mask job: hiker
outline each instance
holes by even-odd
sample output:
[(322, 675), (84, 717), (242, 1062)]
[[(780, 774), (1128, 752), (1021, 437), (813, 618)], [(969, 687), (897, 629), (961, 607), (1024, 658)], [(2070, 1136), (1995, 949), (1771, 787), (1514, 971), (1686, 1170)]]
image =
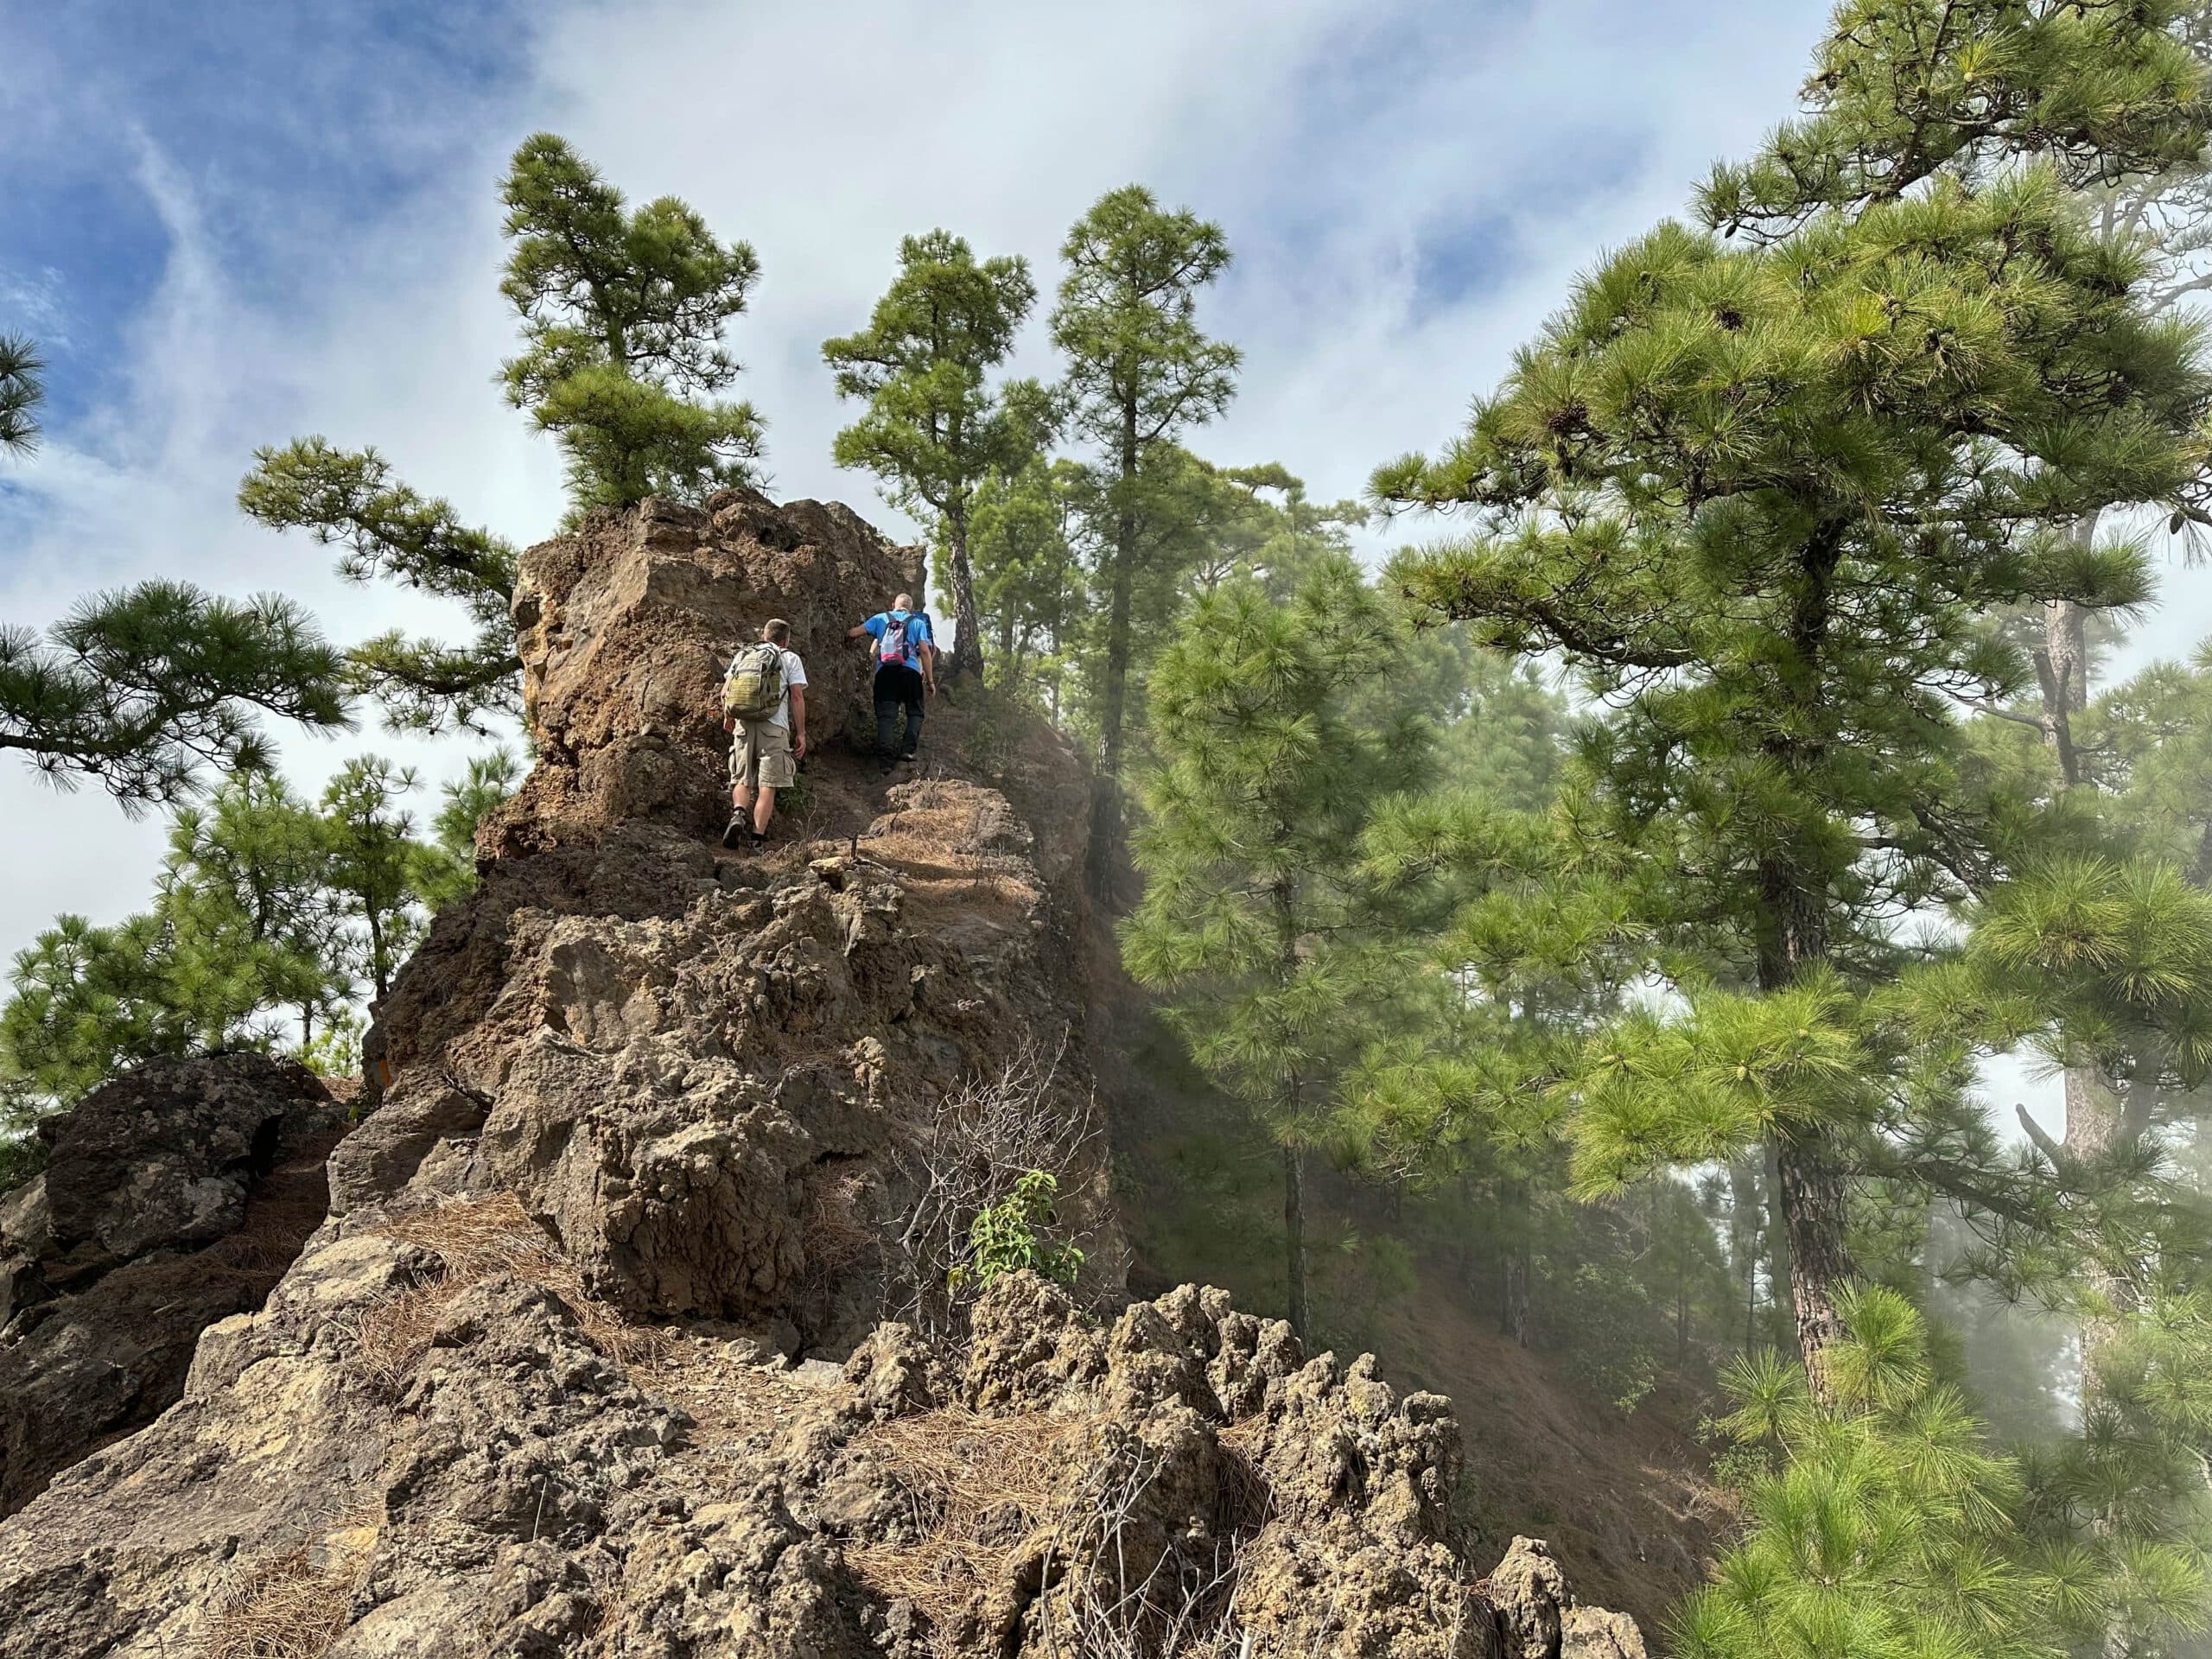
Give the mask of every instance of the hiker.
[(763, 626), (760, 643), (740, 648), (723, 681), (724, 728), (734, 734), (729, 765), (733, 814), (721, 844), (734, 849), (747, 838), (756, 849), (765, 844), (774, 814), (776, 791), (796, 785), (796, 760), (807, 753), (805, 687), (808, 678), (802, 659), (787, 647), (791, 625), (778, 618)]
[[(887, 770), (899, 759), (912, 760), (918, 753), (925, 697), (935, 695), (935, 648), (929, 617), (913, 609), (910, 594), (898, 594), (889, 611), (875, 614), (848, 632), (849, 639), (868, 636), (876, 641), (876, 667), (873, 683), (878, 752)], [(901, 709), (906, 717), (902, 746), (893, 748)]]

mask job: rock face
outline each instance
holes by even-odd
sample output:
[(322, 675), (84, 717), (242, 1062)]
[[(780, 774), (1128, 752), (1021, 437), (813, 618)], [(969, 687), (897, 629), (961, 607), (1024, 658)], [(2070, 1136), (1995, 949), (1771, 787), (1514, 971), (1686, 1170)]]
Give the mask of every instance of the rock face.
[(324, 1216), (321, 1163), (344, 1120), (344, 1110), (310, 1073), (254, 1054), (152, 1064), (92, 1093), (73, 1111), (41, 1125), (49, 1147), (47, 1170), (0, 1202), (0, 1515), (19, 1509), (56, 1473), (106, 1440), (149, 1422), (179, 1397), (200, 1332), (222, 1317), (257, 1306)]
[[(648, 503), (526, 554), (518, 607), (541, 764), (481, 836), (479, 891), (445, 914), (377, 1014), (372, 1110), (328, 1159), (329, 1216), (263, 1305), (207, 1329), (179, 1402), (150, 1426), (80, 1460), (0, 1532), (0, 1655), (589, 1655), (657, 1659), (1170, 1653), (1554, 1658), (1579, 1609), (1551, 1578), (1486, 1591), (1453, 1543), (1458, 1440), (1446, 1401), (1395, 1395), (1364, 1359), (1346, 1368), (1204, 1290), (1128, 1306), (1092, 1098), (1083, 770), (1052, 734), (982, 708), (933, 709), (922, 774), (891, 781), (836, 745), (868, 672), (842, 633), (918, 573), (846, 510), (728, 492), (698, 511)], [(774, 851), (725, 855), (716, 681), (729, 649), (772, 613), (788, 617), (810, 670), (817, 753)], [(1083, 1274), (1069, 1290), (1020, 1272), (963, 1306), (946, 1289), (976, 1210), (1032, 1166), (1058, 1177), (1058, 1229), (1080, 1238)], [(1500, 1624), (1508, 1604), (1533, 1621), (1543, 1649)]]

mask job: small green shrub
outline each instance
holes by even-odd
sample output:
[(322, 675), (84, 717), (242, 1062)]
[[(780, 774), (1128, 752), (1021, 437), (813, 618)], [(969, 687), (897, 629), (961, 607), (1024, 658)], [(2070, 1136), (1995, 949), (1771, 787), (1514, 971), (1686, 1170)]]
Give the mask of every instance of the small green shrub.
[(1057, 1179), (1048, 1172), (1033, 1169), (1021, 1175), (1007, 1198), (977, 1214), (970, 1228), (970, 1259), (950, 1270), (952, 1288), (982, 1291), (1006, 1274), (1027, 1268), (1064, 1286), (1074, 1283), (1085, 1256), (1074, 1244), (1050, 1240), (1046, 1233), (1057, 1225)]

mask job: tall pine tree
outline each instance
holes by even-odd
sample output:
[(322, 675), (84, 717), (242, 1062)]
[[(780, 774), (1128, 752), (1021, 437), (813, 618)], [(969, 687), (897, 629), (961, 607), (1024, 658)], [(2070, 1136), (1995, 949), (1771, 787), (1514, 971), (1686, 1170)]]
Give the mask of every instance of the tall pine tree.
[(899, 273), (861, 333), (825, 341), (823, 349), (841, 397), (868, 399), (866, 415), (837, 435), (834, 454), (839, 465), (867, 468), (886, 482), (896, 505), (925, 512), (942, 530), (957, 626), (950, 669), (955, 680), (982, 670), (984, 626), (977, 599), (970, 543), (976, 493), (992, 470), (1017, 470), (1034, 445), (1020, 397), (1010, 410), (986, 378), (1005, 359), (1037, 293), (1025, 259), (1006, 256), (977, 262), (966, 241), (940, 229), (901, 241)]
[(1120, 784), (1125, 757), (1128, 692), (1147, 493), (1158, 480), (1159, 463), (1186, 429), (1215, 418), (1230, 401), (1241, 355), (1235, 346), (1208, 338), (1196, 324), (1197, 296), (1225, 270), (1231, 256), (1222, 230), (1186, 210), (1166, 212), (1144, 188), (1132, 185), (1108, 193), (1072, 227), (1060, 251), (1067, 268), (1051, 321), (1052, 339), (1067, 363), (1064, 385), (1075, 434), (1097, 448), (1101, 505), (1097, 585), (1104, 609), (1096, 721), (1102, 785), (1096, 792), (1091, 847), (1093, 887), (1105, 890), (1120, 828)]
[[(670, 196), (629, 211), (622, 197), (556, 135), (536, 134), (517, 150), (501, 191), (512, 249), (501, 288), (522, 319), (525, 350), (502, 366), (508, 399), (559, 439), (568, 459), (571, 511), (632, 503), (652, 493), (695, 501), (723, 484), (753, 481), (762, 425), (748, 404), (713, 399), (740, 372), (720, 343), (724, 322), (744, 311), (759, 266), (747, 244), (717, 242), (694, 209)], [(372, 448), (347, 451), (318, 435), (260, 449), (238, 496), (243, 512), (273, 530), (305, 530), (318, 543), (339, 548), (339, 575), (353, 582), (386, 581), (461, 603), (474, 626), (474, 637), (460, 645), (383, 633), (353, 649), (351, 682), (376, 697), (393, 726), (429, 731), (484, 730), (487, 718), (519, 711), (518, 670), (510, 617), (517, 550), (505, 537), (465, 522), (446, 499), (425, 496), (394, 476), (389, 461)]]
[(536, 133), (517, 149), (501, 193), (512, 249), (500, 287), (522, 319), (525, 349), (503, 366), (508, 399), (563, 443), (574, 507), (628, 504), (652, 493), (695, 501), (726, 485), (753, 481), (763, 425), (749, 404), (712, 398), (734, 383), (740, 368), (720, 343), (725, 321), (744, 311), (760, 270), (754, 251), (743, 241), (719, 242), (694, 208), (671, 195), (626, 212), (623, 196), (556, 134)]
[(2029, 671), (1982, 626), (1992, 612), (2063, 596), (2103, 605), (2141, 592), (2145, 574), (2130, 550), (2022, 543), (2015, 529), (2126, 502), (2178, 500), (2191, 482), (2207, 388), (2186, 332), (2148, 314), (2146, 255), (2097, 237), (2069, 184), (2175, 165), (2203, 142), (2200, 76), (2161, 4), (2037, 6), (2016, 0), (1866, 1), (1844, 6), (1808, 91), (1810, 109), (1747, 165), (1718, 168), (1701, 197), (1706, 229), (1665, 224), (1590, 275), (1446, 456), (1384, 467), (1377, 490), (1400, 503), (1476, 508), (1483, 528), (1465, 543), (1408, 563), (1407, 587), (1502, 647), (1560, 652), (1616, 716), (1586, 748), (1590, 835), (1644, 862), (1658, 925), (1687, 955), (1657, 959), (1692, 1012), (1630, 1020), (1596, 1046), (1579, 1128), (1586, 1179), (1599, 1185), (1659, 1161), (1713, 1159), (1764, 1138), (1776, 1162), (1797, 1332), (1816, 1394), (1843, 1328), (1837, 1297), (1853, 1274), (1847, 1208), (1853, 1182), (1878, 1170), (1914, 1179), (1897, 1147), (1970, 1159), (1972, 1103), (1961, 1066), (1919, 1066), (1877, 995), (1923, 948), (1899, 920), (1985, 883), (2003, 851), (1999, 812), (1961, 772), (1958, 698), (2002, 701)]
[(1391, 677), (1399, 658), (1399, 618), (1344, 557), (1319, 562), (1288, 600), (1274, 599), (1252, 578), (1227, 582), (1200, 600), (1153, 668), (1149, 688), (1154, 734), (1163, 759), (1144, 784), (1145, 819), (1134, 838), (1146, 894), (1123, 930), (1123, 961), (1139, 982), (1169, 991), (1198, 1062), (1257, 1114), (1281, 1149), (1288, 1318), (1301, 1333), (1310, 1332), (1304, 1205), (1305, 1154), (1324, 1134), (1337, 1078), (1359, 1052), (1363, 1010), (1379, 1001), (1389, 982), (1373, 954), (1387, 930), (1358, 870), (1358, 838), (1380, 801), (1418, 776), (1425, 749), (1422, 719), (1402, 701), (1378, 721), (1354, 718), (1363, 691)]

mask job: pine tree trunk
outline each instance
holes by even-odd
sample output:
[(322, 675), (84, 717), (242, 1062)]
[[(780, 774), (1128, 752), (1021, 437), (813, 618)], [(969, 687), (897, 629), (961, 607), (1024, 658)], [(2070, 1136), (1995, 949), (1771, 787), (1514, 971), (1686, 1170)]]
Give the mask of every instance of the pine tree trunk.
[[(2063, 1149), (2070, 1158), (2093, 1162), (2111, 1154), (2126, 1134), (2123, 1105), (2108, 1077), (2092, 1062), (2069, 1065), (2064, 1071), (2065, 1120)], [(2133, 1287), (2092, 1256), (2081, 1268), (2085, 1285), (2107, 1305), (2110, 1311), (2086, 1317), (2082, 1321), (2080, 1395), (2085, 1406), (2101, 1391), (2104, 1359), (2121, 1332), (2122, 1318), (2133, 1304)]]
[[(1847, 1198), (1842, 1173), (1834, 1167), (1822, 1127), (1808, 1122), (1770, 1140), (1769, 1166), (1772, 1201), (1780, 1217), (1779, 1241), (1787, 1247), (1786, 1276), (1796, 1332), (1815, 1399), (1827, 1402), (1827, 1353), (1845, 1335), (1836, 1295), (1853, 1271), (1847, 1241)], [(1770, 862), (1762, 871), (1768, 930), (1760, 942), (1758, 973), (1763, 991), (1783, 991), (1805, 969), (1826, 957), (1825, 918), (1790, 873)]]
[(1459, 1201), (1457, 1252), (1457, 1277), (1460, 1288), (1471, 1304), (1476, 1277), (1477, 1260), (1472, 1223), (1475, 1204), (1471, 1177), (1463, 1166), (1457, 1174)]
[(380, 1002), (387, 997), (389, 991), (389, 972), (379, 914), (374, 902), (365, 906), (365, 918), (371, 942), (371, 969), (376, 999)]
[(1506, 1183), (1504, 1195), (1509, 1237), (1504, 1256), (1500, 1311), (1500, 1332), (1524, 1350), (1531, 1344), (1532, 1251), (1529, 1182), (1516, 1177)]
[[(1847, 1236), (1847, 1210), (1844, 1173), (1837, 1166), (1823, 1126), (1806, 1122), (1772, 1139), (1770, 1170), (1789, 1251), (1788, 1278), (1796, 1335), (1814, 1400), (1824, 1405), (1833, 1399), (1827, 1357), (1845, 1334), (1836, 1298), (1853, 1271)], [(1788, 849), (1763, 857), (1758, 874), (1760, 906), (1757, 949), (1758, 982), (1762, 993), (1779, 994), (1828, 958), (1829, 950), (1827, 898), (1818, 851), (1796, 859)], [(1823, 678), (1821, 658), (1830, 620), (1834, 576), (1842, 554), (1842, 525), (1828, 521), (1816, 527), (1805, 547), (1787, 636), (1794, 663), (1783, 683), (1800, 701), (1816, 696)], [(1782, 739), (1770, 751), (1787, 768), (1817, 757), (1802, 753), (1796, 740)]]
[(971, 675), (980, 676), (982, 669), (982, 625), (976, 602), (969, 541), (965, 505), (957, 502), (946, 514), (949, 534), (950, 573), (956, 614), (957, 636), (950, 665), (950, 678), (957, 683)]
[[(2084, 607), (2069, 599), (2046, 602), (2044, 643), (2037, 658), (2044, 735), (2064, 787), (2074, 788), (2082, 782), (2071, 730), (2071, 720), (2088, 708), (2088, 668)], [(2069, 1063), (2063, 1071), (2064, 1123), (2063, 1147), (2068, 1157), (2092, 1162), (2112, 1154), (2125, 1135), (2123, 1107), (2112, 1080), (2094, 1060)], [(2080, 1394), (2085, 1403), (2097, 1393), (2101, 1360), (2118, 1335), (2118, 1319), (2101, 1315), (2083, 1320)], [(2093, 1259), (2083, 1265), (2084, 1280), (2091, 1289), (2118, 1310), (2127, 1306), (2128, 1287)], [(2092, 512), (2072, 525), (2069, 539), (2084, 550), (2093, 545), (2101, 516)]]
[(1293, 1146), (1286, 1145), (1282, 1147), (1286, 1238), (1286, 1268), (1289, 1323), (1302, 1342), (1310, 1339), (1306, 1272), (1302, 1151)]
[(1099, 774), (1094, 796), (1089, 855), (1090, 886), (1094, 895), (1109, 901), (1122, 827), (1121, 777), (1123, 758), (1128, 672), (1130, 651), (1137, 521), (1132, 494), (1139, 461), (1135, 404), (1124, 406), (1119, 461), (1119, 487), (1100, 712)]
[(1730, 1236), (1731, 1265), (1740, 1274), (1745, 1318), (1743, 1347), (1747, 1352), (1757, 1346), (1758, 1276), (1759, 1263), (1758, 1241), (1764, 1228), (1754, 1217), (1760, 1213), (1764, 1196), (1753, 1167), (1745, 1157), (1739, 1156), (1730, 1165)]
[(1826, 1157), (1821, 1137), (1816, 1133), (1780, 1141), (1776, 1147), (1782, 1212), (1789, 1243), (1791, 1305), (1796, 1334), (1815, 1398), (1825, 1403), (1832, 1397), (1827, 1371), (1827, 1353), (1846, 1334), (1835, 1300), (1837, 1290), (1852, 1276), (1853, 1266), (1846, 1243), (1846, 1193), (1842, 1179)]
[(1778, 1142), (1770, 1138), (1763, 1147), (1761, 1170), (1763, 1179), (1764, 1230), (1770, 1306), (1778, 1309), (1788, 1294), (1792, 1280), (1787, 1224), (1783, 1217)]

